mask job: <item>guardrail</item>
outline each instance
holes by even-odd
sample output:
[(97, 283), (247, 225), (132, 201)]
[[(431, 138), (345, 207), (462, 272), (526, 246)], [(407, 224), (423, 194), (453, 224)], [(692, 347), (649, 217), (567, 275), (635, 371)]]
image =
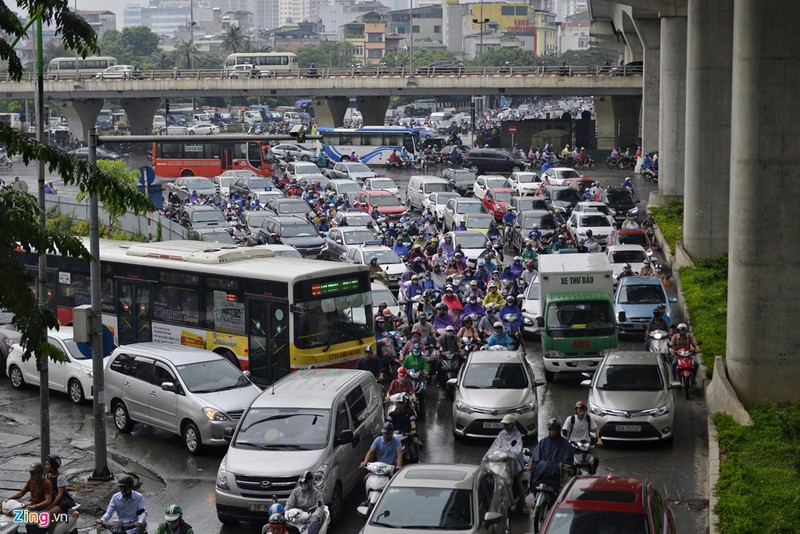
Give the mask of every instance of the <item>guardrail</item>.
[[(101, 81), (176, 79), (186, 80), (199, 79), (293, 78), (357, 78), (380, 77), (495, 77), (502, 76), (513, 77), (536, 76), (642, 76), (643, 66), (601, 66), (597, 67), (579, 66), (541, 66), (457, 67), (450, 66), (438, 67), (390, 67), (383, 65), (371, 65), (362, 67), (340, 68), (317, 68), (315, 72), (304, 69), (273, 71), (261, 76), (243, 76), (241, 72), (232, 72), (225, 69), (159, 70), (139, 71), (140, 75), (121, 78), (110, 78), (104, 77)], [(65, 72), (56, 74), (45, 74), (45, 80), (57, 81), (62, 80), (100, 80), (98, 75)], [(21, 81), (34, 82), (35, 73), (25, 73)], [(0, 83), (12, 81), (5, 71), (0, 77)]]

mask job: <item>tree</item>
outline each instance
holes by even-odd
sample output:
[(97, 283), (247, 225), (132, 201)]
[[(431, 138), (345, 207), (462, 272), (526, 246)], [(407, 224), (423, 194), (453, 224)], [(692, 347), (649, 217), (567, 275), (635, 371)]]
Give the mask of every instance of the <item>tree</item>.
[(507, 64), (511, 66), (533, 66), (538, 64), (537, 57), (532, 51), (526, 50), (516, 47), (503, 47), (487, 51), (476, 58), (471, 63), (476, 66), (503, 66)]
[(595, 51), (589, 50), (566, 50), (561, 57), (562, 61), (566, 61), (569, 65), (576, 66), (591, 66), (593, 67), (605, 65), (607, 58)]
[(150, 64), (153, 70), (169, 70), (175, 68), (175, 55), (159, 49), (156, 53), (151, 55), (149, 59), (150, 60)]
[[(415, 49), (411, 55), (414, 67), (426, 66), (436, 61), (448, 61), (455, 60), (455, 56), (451, 51), (444, 49)], [(410, 54), (406, 50), (388, 54), (383, 57), (383, 62), (390, 67), (407, 67), (409, 64), (409, 58)]]
[(198, 55), (198, 51), (197, 46), (189, 41), (182, 40), (177, 43), (175, 50), (176, 56), (176, 65), (180, 68), (190, 68), (193, 64), (193, 58)]
[(98, 43), (101, 54), (115, 57), (120, 64), (135, 64), (153, 54), (157, 51), (160, 38), (148, 28), (144, 26), (125, 27), (122, 32), (112, 29), (106, 30)]
[(239, 52), (244, 49), (246, 39), (239, 25), (231, 25), (225, 33), (224, 31), (221, 47), (222, 51), (229, 54)]
[(305, 45), (298, 48), (295, 53), (298, 59), (298, 64), (301, 68), (306, 67), (313, 63), (318, 67), (345, 68), (349, 67), (354, 63), (353, 50), (352, 45), (346, 42), (325, 42), (318, 45)]
[[(58, 328), (58, 322), (53, 312), (39, 306), (35, 296), (29, 289), (30, 276), (16, 257), (16, 249), (37, 254), (55, 253), (85, 261), (90, 261), (90, 254), (76, 237), (54, 228), (42, 230), (38, 223), (40, 212), (35, 196), (11, 188), (1, 188), (0, 193), (0, 273), (0, 306), (14, 314), (13, 324), (21, 332), (21, 344), (25, 349), (24, 358), (29, 358), (35, 352), (38, 366), (43, 358), (63, 359), (63, 355), (47, 342), (47, 328)], [(60, 150), (34, 140), (0, 123), (0, 142), (5, 143), (9, 155), (19, 155), (26, 165), (36, 160), (43, 161), (51, 172), (57, 172), (66, 184), (78, 186), (81, 191), (94, 195), (113, 213), (123, 213), (128, 210), (138, 213), (152, 211), (153, 203), (128, 182), (119, 180), (97, 167), (72, 157)], [(26, 18), (40, 17), (43, 23), (55, 28), (63, 43), (65, 49), (74, 50), (82, 56), (98, 52), (96, 34), (86, 21), (69, 10), (68, 0), (17, 0), (16, 5)], [(20, 80), (23, 73), (22, 63), (12, 46), (13, 40), (26, 32), (17, 15), (9, 9), (4, 0), (0, 0), (0, 27), (8, 38), (0, 40), (0, 60), (7, 61), (7, 70), (12, 80)]]

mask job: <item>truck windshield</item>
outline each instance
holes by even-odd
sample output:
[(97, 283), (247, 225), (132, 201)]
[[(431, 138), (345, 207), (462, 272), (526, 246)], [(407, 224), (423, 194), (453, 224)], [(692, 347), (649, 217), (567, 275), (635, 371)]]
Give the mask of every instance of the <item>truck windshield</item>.
[(608, 335), (612, 335), (615, 329), (611, 304), (606, 300), (574, 302), (572, 301), (552, 302), (547, 307), (547, 333), (553, 337), (578, 337)]

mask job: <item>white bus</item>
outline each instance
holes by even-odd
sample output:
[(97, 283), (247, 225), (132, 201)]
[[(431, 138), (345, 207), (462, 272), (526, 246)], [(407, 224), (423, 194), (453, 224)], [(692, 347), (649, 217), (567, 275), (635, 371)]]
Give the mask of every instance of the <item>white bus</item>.
[(84, 58), (78, 58), (74, 57), (65, 57), (55, 58), (49, 63), (46, 74), (49, 78), (60, 77), (74, 77), (76, 74), (76, 60), (77, 62), (77, 72), (82, 76), (92, 77), (102, 72), (109, 67), (117, 65), (117, 59), (110, 56), (91, 56)]
[(235, 65), (250, 64), (258, 68), (263, 71), (277, 72), (286, 71), (295, 71), (298, 67), (298, 63), (296, 54), (288, 52), (283, 52), (261, 53), (252, 52), (250, 53), (237, 53), (231, 54), (226, 58), (225, 65), (225, 69), (230, 71)]
[(20, 131), (22, 127), (21, 117), (19, 113), (0, 113), (0, 123), (4, 124), (15, 130)]
[(328, 159), (334, 162), (350, 161), (350, 154), (354, 151), (360, 161), (373, 165), (386, 165), (394, 148), (400, 154), (404, 148), (409, 158), (415, 159), (421, 147), (421, 140), (419, 132), (415, 129), (392, 127), (367, 126), (355, 129), (318, 127), (318, 134), (322, 136), (321, 145)]

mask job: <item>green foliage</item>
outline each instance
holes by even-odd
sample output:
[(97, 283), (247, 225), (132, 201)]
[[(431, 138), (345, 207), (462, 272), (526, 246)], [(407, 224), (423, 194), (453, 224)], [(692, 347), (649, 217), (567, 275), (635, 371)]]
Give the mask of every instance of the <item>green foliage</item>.
[(157, 52), (160, 37), (144, 26), (136, 26), (132, 27), (125, 27), (121, 32), (114, 29), (107, 30), (100, 39), (99, 46), (102, 54), (116, 57), (119, 64), (139, 64)]
[[(415, 49), (412, 54), (413, 66), (416, 67), (426, 66), (436, 61), (445, 61), (454, 60), (455, 56), (451, 51), (444, 49)], [(401, 67), (409, 65), (409, 54), (406, 50), (394, 53), (386, 54), (382, 60), (388, 67)]]
[(654, 215), (658, 226), (670, 246), (671, 253), (675, 255), (675, 246), (676, 242), (683, 239), (683, 203), (679, 201), (673, 201), (664, 206), (648, 208)]
[(232, 25), (224, 32), (221, 47), (221, 49), (224, 53), (229, 54), (240, 52), (245, 50), (245, 46), (249, 43), (240, 26), (236, 25)]
[(572, 66), (601, 66), (605, 65), (607, 58), (595, 51), (591, 50), (566, 50), (561, 56), (561, 60), (566, 62)]
[(727, 255), (711, 259), (702, 259), (695, 262), (695, 267), (681, 267), (679, 271), (688, 313), (691, 318), (693, 333), (697, 340), (703, 342), (702, 350), (703, 358), (709, 373), (713, 372), (714, 356), (726, 354), (728, 275), (728, 260)]
[(470, 62), (471, 65), (478, 66), (503, 66), (507, 64), (511, 66), (533, 66), (537, 65), (537, 56), (531, 51), (515, 47), (503, 47), (501, 48), (487, 51)]
[(719, 531), (724, 534), (742, 534), (756, 532), (782, 534), (795, 533), (800, 522), (800, 476), (798, 472), (797, 459), (800, 455), (800, 442), (795, 435), (788, 435), (783, 431), (787, 421), (797, 423), (800, 419), (800, 403), (786, 405), (757, 405), (747, 408), (753, 420), (753, 426), (748, 427), (737, 424), (728, 414), (717, 413), (713, 419), (717, 429), (721, 455), (720, 478), (716, 489), (718, 500), (715, 510), (719, 517)]
[(334, 42), (330, 41), (315, 45), (305, 45), (298, 48), (295, 52), (298, 59), (298, 64), (300, 68), (306, 68), (313, 63), (318, 68), (323, 68), (327, 67), (336, 68), (346, 68), (351, 66), (355, 61), (353, 57), (353, 47), (349, 43), (343, 42)]

